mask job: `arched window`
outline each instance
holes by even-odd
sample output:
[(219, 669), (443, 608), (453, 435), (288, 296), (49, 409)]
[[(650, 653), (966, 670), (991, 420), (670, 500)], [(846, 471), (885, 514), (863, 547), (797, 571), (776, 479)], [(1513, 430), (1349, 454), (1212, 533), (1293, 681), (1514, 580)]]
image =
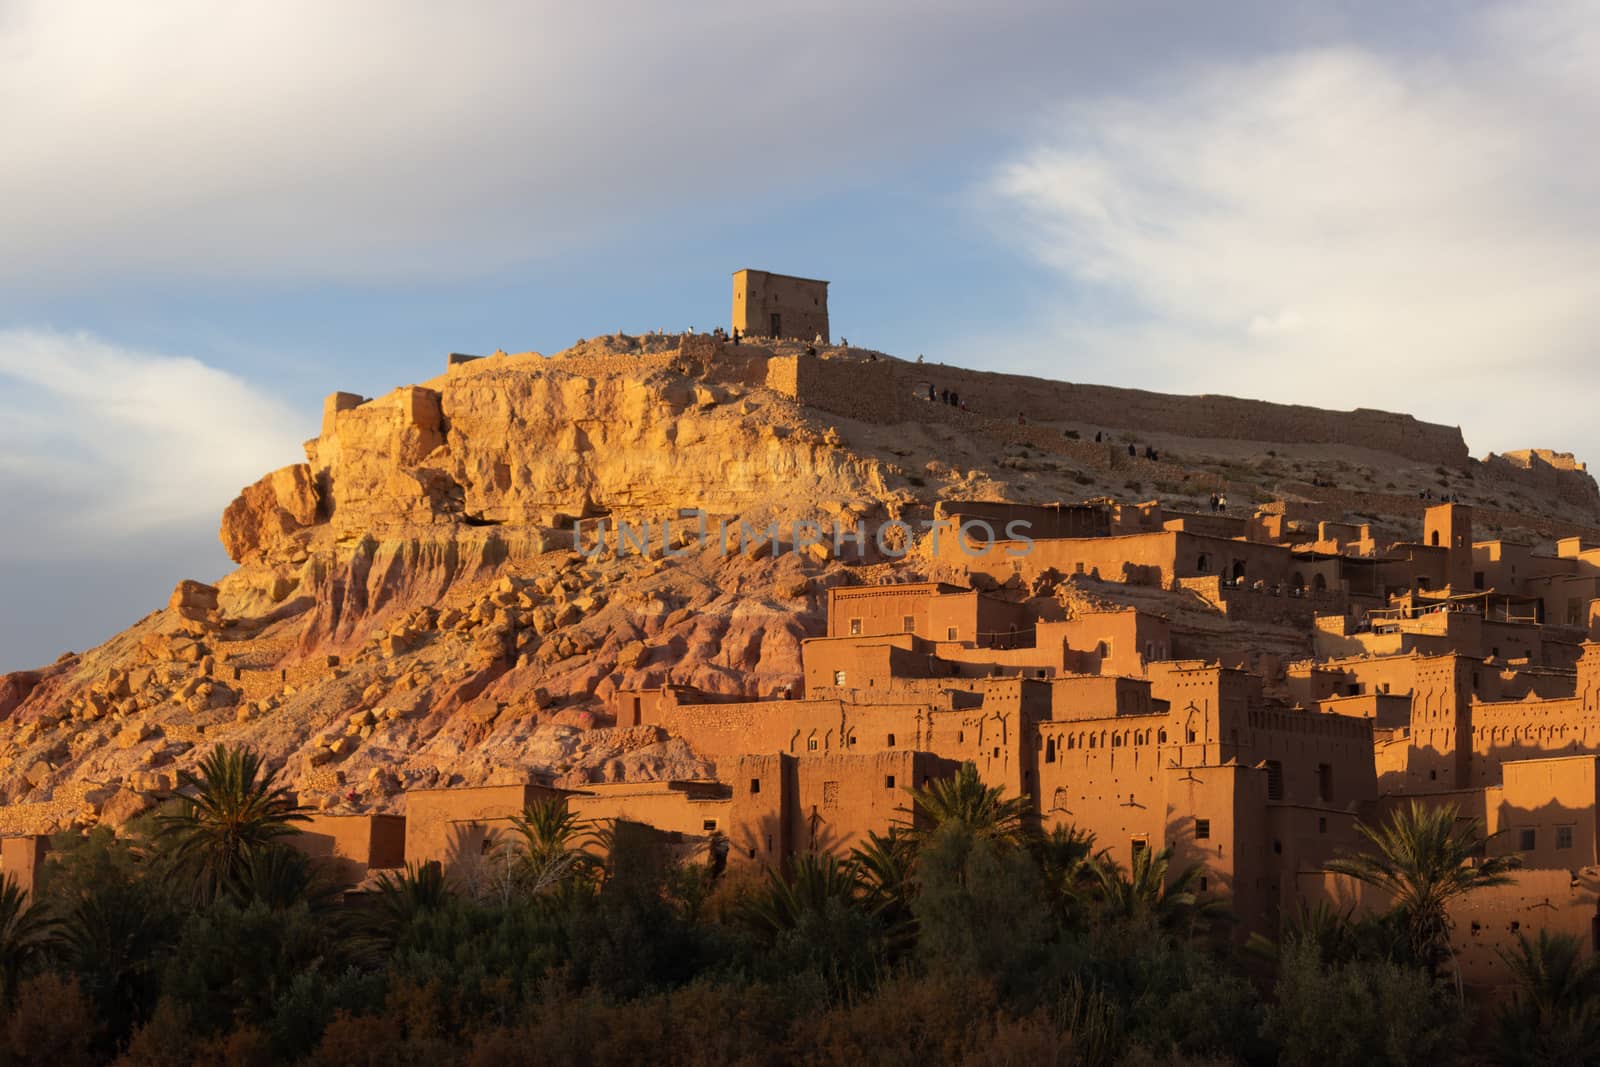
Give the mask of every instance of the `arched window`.
[(1232, 567), (1231, 573), (1234, 580), (1237, 581), (1242, 580), (1245, 576), (1245, 566), (1243, 561), (1235, 561)]
[(1318, 592), (1326, 591), (1327, 587), (1327, 581), (1323, 574), (1319, 573), (1314, 575), (1313, 582), (1313, 589)]
[(1290, 582), (1291, 588), (1297, 591), (1303, 591), (1306, 584), (1303, 574), (1298, 571), (1293, 573)]
[(1210, 569), (1210, 560), (1207, 553), (1200, 553), (1197, 558), (1196, 567), (1197, 572), (1201, 574), (1209, 573)]
[(1166, 744), (1168, 740), (1167, 731), (1163, 728), (1158, 731), (1158, 744)]
[(1045, 756), (1045, 762), (1050, 763), (1055, 762), (1056, 756), (1056, 748), (1054, 739), (1050, 739), (1046, 741)]

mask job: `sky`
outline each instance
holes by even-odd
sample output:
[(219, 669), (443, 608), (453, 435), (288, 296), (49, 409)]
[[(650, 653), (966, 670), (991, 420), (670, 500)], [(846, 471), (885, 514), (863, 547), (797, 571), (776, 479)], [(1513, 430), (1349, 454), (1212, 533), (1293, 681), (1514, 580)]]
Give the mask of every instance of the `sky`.
[(833, 332), (898, 355), (1070, 380), (1404, 412), (1462, 428), (1473, 454), (1541, 446), (1600, 457), (1591, 382), (1600, 318), (1600, 0), (1235, 2), (866, 0), (507, 3), (0, 0), (0, 671), (39, 665), (102, 640), (161, 604), (180, 578), (217, 579), (230, 567), (216, 536), (221, 511), (245, 484), (302, 456), (329, 391), (375, 394), (440, 373), (447, 352), (558, 351), (584, 335), (726, 324), (732, 271), (745, 266), (829, 279)]

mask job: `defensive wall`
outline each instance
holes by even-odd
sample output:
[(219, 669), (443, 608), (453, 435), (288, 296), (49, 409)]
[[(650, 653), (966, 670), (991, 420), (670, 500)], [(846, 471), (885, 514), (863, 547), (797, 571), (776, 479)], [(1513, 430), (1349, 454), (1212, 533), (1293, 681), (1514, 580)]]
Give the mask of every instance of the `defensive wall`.
[(926, 419), (930, 409), (953, 407), (926, 401), (928, 388), (955, 391), (973, 413), (1014, 421), (1019, 414), (1030, 421), (1069, 422), (1203, 438), (1339, 444), (1379, 449), (1420, 462), (1465, 469), (1470, 457), (1459, 429), (1421, 422), (1409, 415), (1365, 409), (1343, 412), (1223, 396), (1178, 396), (1125, 388), (1059, 382), (1031, 377), (888, 359), (862, 361), (801, 355), (770, 360), (767, 386), (802, 403), (864, 421), (886, 423)]

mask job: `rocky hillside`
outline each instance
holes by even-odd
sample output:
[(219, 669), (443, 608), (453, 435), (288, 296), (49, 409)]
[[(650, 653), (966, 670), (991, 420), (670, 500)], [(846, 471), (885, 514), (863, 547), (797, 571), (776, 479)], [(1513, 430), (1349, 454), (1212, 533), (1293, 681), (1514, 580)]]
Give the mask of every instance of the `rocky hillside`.
[[(126, 819), (146, 807), (207, 744), (246, 743), (264, 751), (308, 802), (327, 808), (395, 809), (406, 788), (546, 778), (562, 783), (704, 775), (712, 769), (677, 740), (610, 724), (608, 699), (619, 689), (685, 682), (714, 693), (767, 697), (800, 681), (800, 641), (822, 632), (826, 588), (844, 582), (918, 579), (929, 574), (916, 552), (899, 561), (738, 545), (737, 528), (800, 520), (847, 526), (927, 517), (938, 498), (1043, 500), (1159, 498), (1180, 509), (1224, 487), (1237, 507), (1271, 499), (1321, 499), (1328, 511), (1402, 530), (1414, 523), (1426, 495), (1450, 494), (1484, 508), (1485, 527), (1542, 539), (1600, 524), (1600, 495), (1582, 470), (1539, 460), (1433, 465), (1357, 446), (1208, 439), (1089, 423), (1012, 419), (939, 407), (937, 419), (807, 407), (769, 387), (768, 361), (795, 355), (795, 346), (721, 346), (703, 337), (598, 338), (549, 359), (532, 353), (455, 363), (439, 378), (371, 400), (335, 393), (304, 462), (271, 473), (243, 491), (222, 517), (221, 540), (239, 567), (215, 586), (181, 583), (169, 603), (98, 648), (0, 679), (0, 828), (11, 833)], [(616, 551), (616, 522), (651, 531), (647, 549)], [(839, 370), (890, 358), (855, 349), (823, 353)], [(720, 523), (730, 523), (729, 551), (711, 544)], [(1224, 627), (1196, 612), (1197, 632)], [(1276, 636), (1288, 656), (1296, 637)]]

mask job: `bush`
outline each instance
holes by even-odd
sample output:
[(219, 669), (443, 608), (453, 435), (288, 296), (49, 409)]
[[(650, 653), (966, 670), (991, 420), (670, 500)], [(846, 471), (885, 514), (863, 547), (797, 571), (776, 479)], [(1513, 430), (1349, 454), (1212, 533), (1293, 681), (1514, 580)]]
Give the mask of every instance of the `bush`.
[(1386, 960), (1357, 959), (1325, 966), (1315, 945), (1293, 940), (1284, 946), (1279, 977), (1275, 990), (1277, 1004), (1268, 1011), (1266, 1034), (1282, 1048), (1282, 1067), (1322, 1067), (1336, 1063), (1390, 1064), (1399, 1065), (1451, 1061), (1462, 1045), (1465, 1021), (1459, 1003), (1422, 968), (1405, 967)]

